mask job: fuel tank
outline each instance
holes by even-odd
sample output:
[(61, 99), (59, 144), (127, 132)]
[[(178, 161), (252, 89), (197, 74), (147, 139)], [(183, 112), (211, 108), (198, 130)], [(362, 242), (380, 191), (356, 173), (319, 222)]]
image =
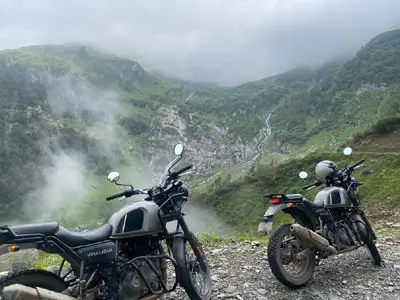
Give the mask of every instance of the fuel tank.
[(351, 207), (352, 205), (351, 199), (349, 197), (346, 190), (344, 188), (338, 187), (326, 187), (320, 191), (316, 194), (314, 202), (323, 202), (326, 208), (344, 208)]
[(147, 235), (156, 235), (163, 231), (164, 228), (158, 216), (159, 206), (151, 201), (140, 200), (126, 206), (125, 206), (115, 213), (109, 218), (108, 223), (111, 224), (113, 228), (111, 238), (128, 238)]

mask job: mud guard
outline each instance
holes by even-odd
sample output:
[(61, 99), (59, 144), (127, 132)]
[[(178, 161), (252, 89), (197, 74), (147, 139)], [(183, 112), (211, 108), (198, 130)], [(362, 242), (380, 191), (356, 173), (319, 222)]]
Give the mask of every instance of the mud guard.
[(272, 230), (273, 220), (276, 214), (282, 211), (291, 215), (295, 220), (299, 224), (310, 229), (314, 230), (318, 223), (318, 218), (315, 212), (305, 207), (292, 203), (279, 203), (281, 204), (271, 205), (261, 219), (257, 230), (260, 235), (264, 235), (269, 234)]

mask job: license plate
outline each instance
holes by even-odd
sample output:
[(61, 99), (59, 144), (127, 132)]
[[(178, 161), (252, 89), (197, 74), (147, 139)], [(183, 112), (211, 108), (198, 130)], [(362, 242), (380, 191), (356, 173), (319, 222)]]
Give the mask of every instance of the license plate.
[(267, 234), (271, 231), (273, 223), (272, 221), (268, 222), (260, 222), (258, 228), (257, 232), (261, 235), (263, 235), (263, 236)]

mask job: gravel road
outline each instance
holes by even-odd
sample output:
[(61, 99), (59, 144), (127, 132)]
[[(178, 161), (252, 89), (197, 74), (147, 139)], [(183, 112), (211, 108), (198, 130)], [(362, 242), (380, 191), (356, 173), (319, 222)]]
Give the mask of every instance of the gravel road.
[[(343, 300), (351, 299), (376, 300), (384, 299), (389, 300), (400, 299), (400, 241), (388, 238), (378, 240), (378, 246), (385, 263), (385, 267), (377, 267), (373, 265), (368, 249), (361, 248), (353, 252), (330, 257), (317, 266), (313, 277), (307, 286), (295, 291), (288, 289), (277, 281), (269, 269), (266, 252), (266, 246), (260, 246), (253, 242), (232, 244), (219, 246), (214, 249), (206, 249), (212, 271), (213, 287), (213, 294), (212, 299), (269, 300)], [(161, 299), (170, 300), (178, 300), (189, 299), (182, 290), (178, 289), (174, 292), (166, 295)]]

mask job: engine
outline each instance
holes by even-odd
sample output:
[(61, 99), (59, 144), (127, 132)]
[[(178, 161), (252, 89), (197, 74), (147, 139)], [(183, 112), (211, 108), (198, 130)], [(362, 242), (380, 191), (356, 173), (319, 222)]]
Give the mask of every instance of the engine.
[[(120, 268), (119, 275), (119, 292), (121, 300), (128, 300), (137, 299), (151, 293), (150, 292), (139, 274), (132, 265), (131, 262), (135, 257), (144, 256), (159, 255), (163, 254), (163, 248), (157, 243), (155, 243), (147, 238), (136, 239), (122, 243), (120, 248), (121, 250), (119, 257), (119, 264)], [(145, 280), (154, 291), (162, 291), (162, 286), (157, 277), (148, 264), (143, 260), (135, 260), (133, 263), (141, 272)], [(152, 259), (150, 260), (159, 273), (164, 275), (163, 278), (166, 282), (166, 264), (165, 260), (156, 259)]]
[(351, 223), (346, 212), (342, 209), (332, 209), (330, 210), (334, 225), (333, 230), (328, 230), (328, 234), (329, 238), (333, 243), (336, 249), (340, 251), (341, 250), (360, 245), (358, 241), (357, 234), (357, 229), (355, 233), (352, 222)]

